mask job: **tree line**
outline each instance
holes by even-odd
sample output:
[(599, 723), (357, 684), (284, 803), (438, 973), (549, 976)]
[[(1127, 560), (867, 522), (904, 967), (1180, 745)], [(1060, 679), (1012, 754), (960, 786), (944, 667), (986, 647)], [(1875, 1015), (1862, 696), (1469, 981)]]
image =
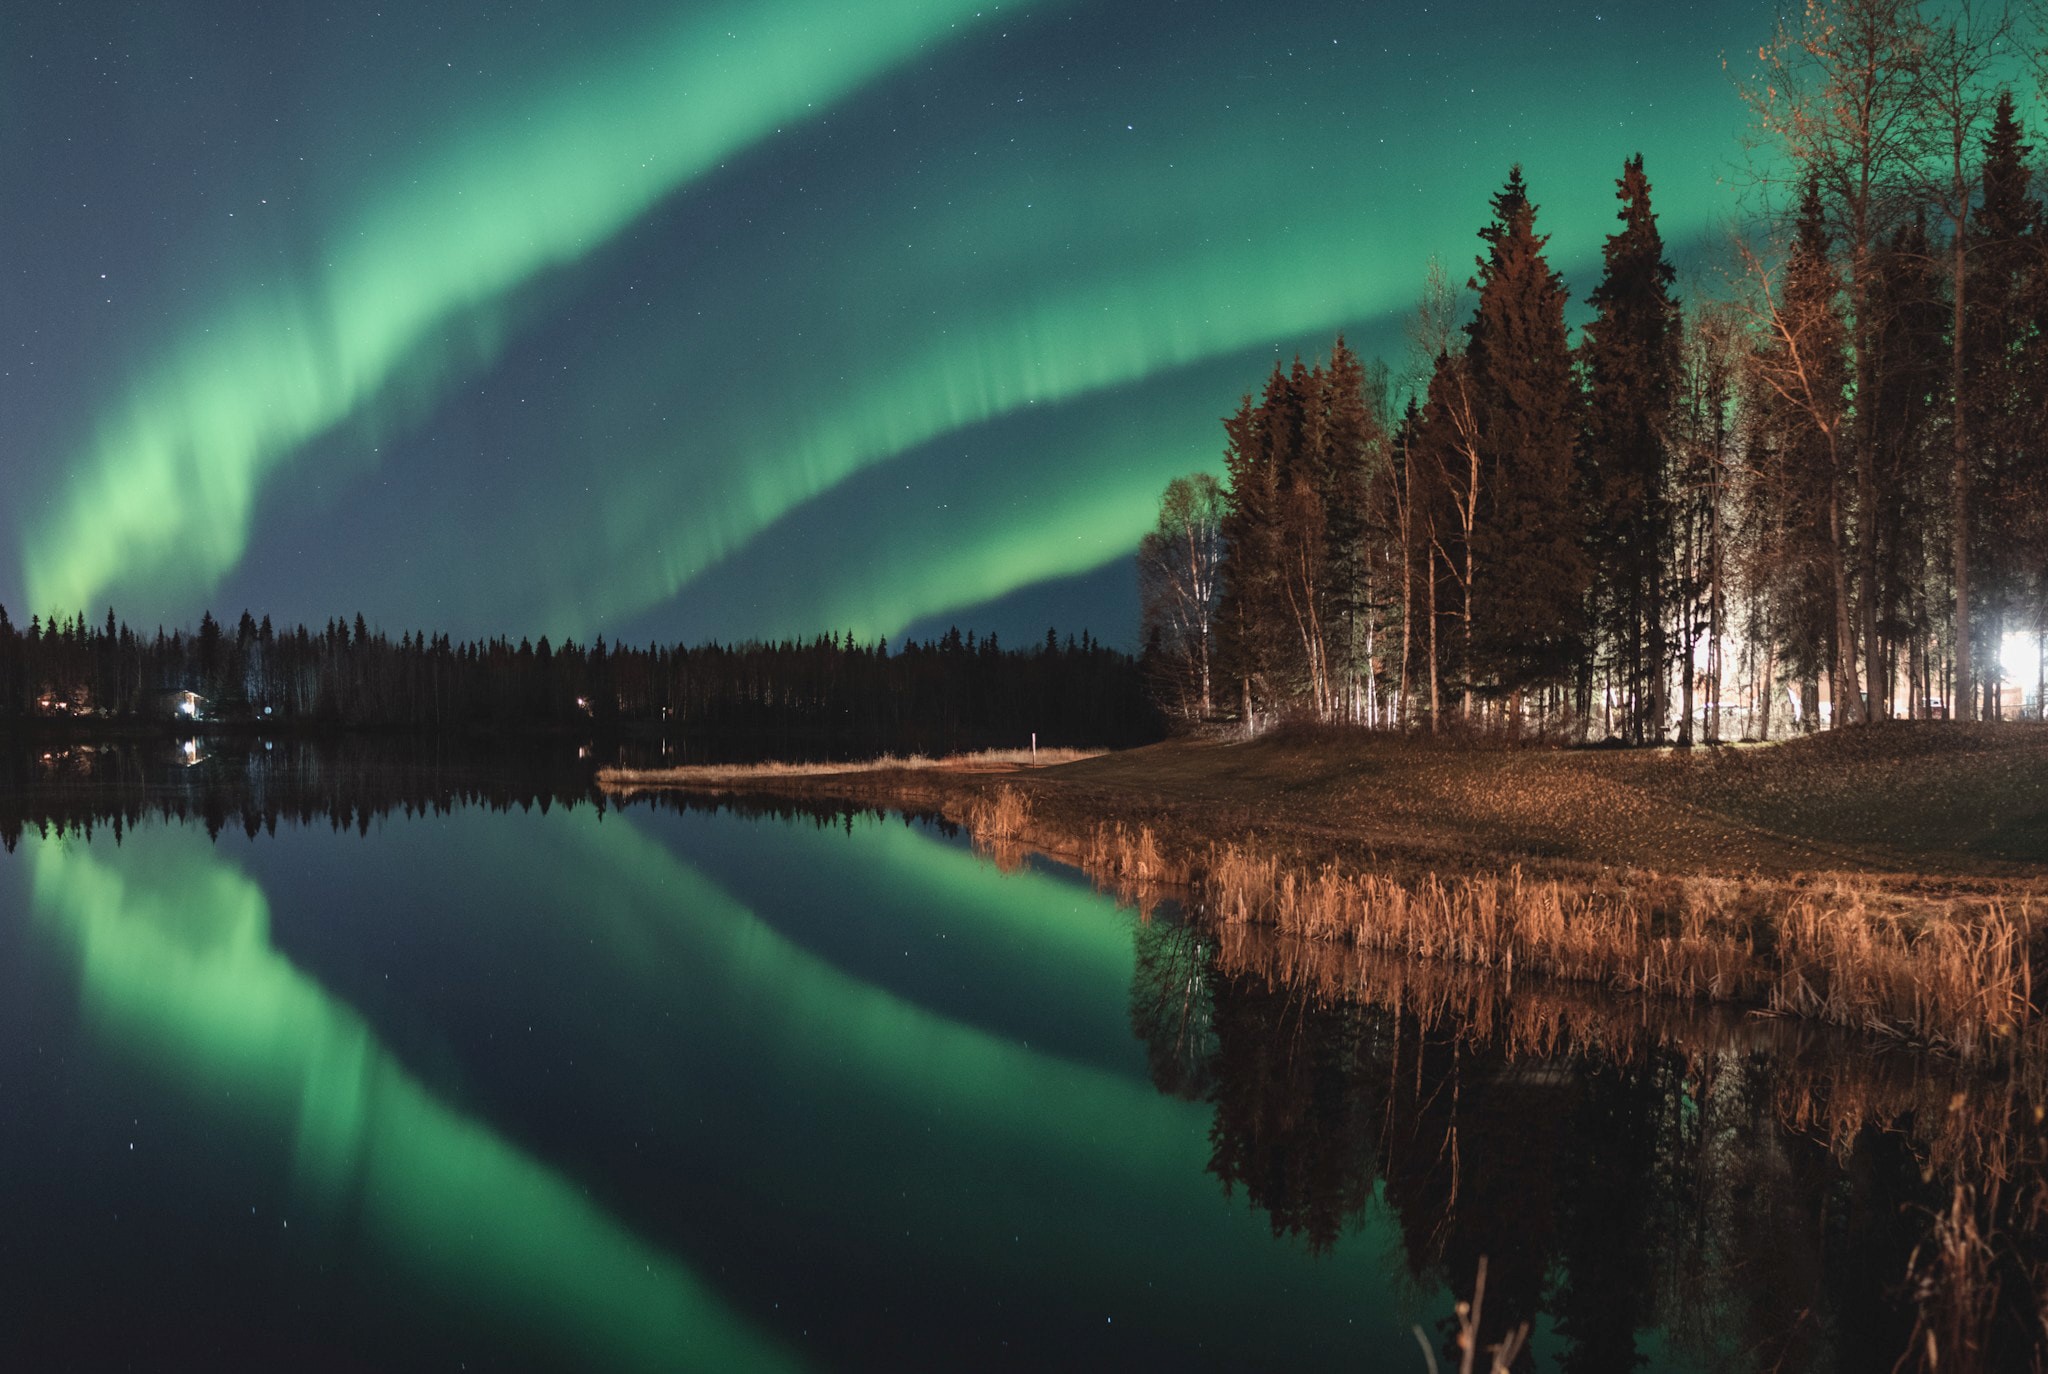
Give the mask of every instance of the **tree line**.
[(1640, 154), (1620, 167), (1617, 218), (1576, 340), (1566, 321), (1572, 293), (1549, 262), (1536, 204), (1518, 166), (1495, 196), (1464, 294), (1433, 265), (1411, 328), (1411, 356), (1401, 376), (1336, 341), (1327, 360), (1276, 367), (1224, 422), (1223, 479), (1200, 473), (1171, 483), (1139, 554), (1145, 674), (1163, 710), (1183, 719), (1301, 716), (1413, 729), (1533, 725), (1634, 742), (1754, 737), (1893, 717), (1974, 719), (2041, 714), (2048, 660), (2048, 215), (2031, 173), (2032, 149), (2011, 82), (2030, 48), (2007, 16), (1958, 6), (1937, 19), (1906, 0), (1813, 0), (1759, 49), (1757, 74), (1743, 86), (1762, 171), (1719, 290), (1680, 300)]
[(1047, 745), (1113, 745), (1155, 738), (1159, 725), (1132, 657), (1083, 635), (1016, 650), (956, 629), (928, 642), (862, 644), (851, 633), (776, 643), (634, 646), (501, 638), (455, 643), (447, 636), (405, 632), (394, 642), (362, 617), (282, 630), (245, 612), (231, 629), (206, 613), (195, 632), (137, 633), (109, 612), (97, 627), (80, 615), (17, 628), (0, 607), (0, 725), (37, 721), (134, 721), (185, 718), (266, 726), (370, 727), (422, 731), (584, 732), (615, 729), (684, 731), (776, 738), (824, 749), (940, 750), (1026, 745), (1034, 732)]

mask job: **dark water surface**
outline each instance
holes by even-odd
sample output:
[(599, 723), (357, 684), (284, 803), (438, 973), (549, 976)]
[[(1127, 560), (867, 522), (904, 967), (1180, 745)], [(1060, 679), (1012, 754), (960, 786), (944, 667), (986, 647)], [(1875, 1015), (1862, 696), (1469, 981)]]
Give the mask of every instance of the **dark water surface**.
[[(1142, 918), (1063, 870), (1000, 872), (939, 825), (896, 818), (599, 805), (575, 751), (515, 759), (454, 751), (265, 749), (258, 745), (10, 753), (0, 777), (0, 1369), (1425, 1368), (1414, 1326), (1440, 1354), (1481, 1255), (1489, 1257), (1488, 1329), (1530, 1320), (1537, 1369), (1888, 1369), (1914, 1335), (1909, 1265), (1959, 1182), (2013, 1193), (2039, 1172), (2039, 1123), (2024, 1079), (1755, 1018), (1611, 1004), (1582, 993), (1476, 987), (1437, 972), (1191, 928), (1168, 909)], [(2022, 1353), (2032, 1337), (2000, 1306), (2001, 1351)]]

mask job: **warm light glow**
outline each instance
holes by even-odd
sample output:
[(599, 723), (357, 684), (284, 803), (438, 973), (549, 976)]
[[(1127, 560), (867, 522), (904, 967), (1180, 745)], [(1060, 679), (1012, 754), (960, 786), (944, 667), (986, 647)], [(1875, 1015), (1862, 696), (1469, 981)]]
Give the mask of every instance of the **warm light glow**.
[(2008, 681), (2029, 684), (2036, 680), (2040, 671), (2040, 643), (2038, 635), (2016, 631), (2005, 636), (2001, 645), (2000, 664), (2003, 675)]

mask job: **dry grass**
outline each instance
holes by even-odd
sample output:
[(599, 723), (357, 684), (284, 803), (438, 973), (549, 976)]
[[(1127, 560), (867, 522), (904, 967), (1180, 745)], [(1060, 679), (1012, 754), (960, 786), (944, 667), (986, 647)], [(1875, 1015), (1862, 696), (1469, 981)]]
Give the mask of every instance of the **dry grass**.
[(1251, 841), (1218, 841), (1171, 857), (1151, 825), (1101, 820), (1071, 835), (1046, 822), (1019, 789), (1002, 785), (970, 801), (963, 820), (979, 845), (1007, 867), (1032, 847), (1074, 863), (1126, 902), (1146, 910), (1163, 895), (1178, 895), (1218, 926), (1268, 926), (1290, 937), (1487, 970), (1505, 980), (1532, 975), (1669, 998), (1738, 1003), (1876, 1032), (1974, 1057), (1999, 1054), (2042, 1025), (2032, 1001), (2031, 956), (2040, 924), (2033, 896), (1928, 895), (1869, 888), (1846, 876), (1793, 880), (1624, 872), (1588, 877), (1533, 876), (1514, 866), (1503, 872), (1399, 874), (1357, 869), (1333, 862), (1306, 869), (1286, 852)]
[(608, 767), (598, 771), (597, 784), (608, 792), (628, 794), (653, 790), (760, 785), (802, 779), (839, 779), (863, 775), (925, 772), (984, 773), (1063, 765), (1098, 757), (1103, 751), (1043, 748), (1035, 752), (1028, 749), (991, 750), (934, 757), (923, 755), (884, 755), (871, 759), (846, 762), (806, 763), (767, 762), (731, 765), (706, 765), (653, 769)]
[[(1972, 1056), (2002, 1050), (2020, 1030), (2036, 1027), (2029, 956), (2038, 924), (2034, 902), (1876, 894), (1841, 878), (1819, 885), (1628, 872), (1593, 880), (1530, 877), (1521, 872), (1400, 877), (1328, 864), (1306, 871), (1255, 843), (1219, 843), (1178, 873), (1199, 910), (1222, 925), (1258, 924), (1307, 940), (1350, 943), (1374, 951), (1494, 970), (1505, 979), (1524, 973), (1667, 997), (1737, 1002), (1935, 1044)], [(1087, 870), (1122, 883), (1133, 873), (1168, 875), (1149, 829), (1141, 844), (1122, 825), (1098, 827), (1085, 854)]]
[[(1488, 1263), (1484, 1255), (1478, 1261), (1472, 1299), (1468, 1302), (1460, 1299), (1454, 1306), (1456, 1329), (1454, 1344), (1459, 1353), (1458, 1374), (1472, 1374), (1483, 1369), (1484, 1374), (1510, 1374), (1529, 1338), (1530, 1328), (1526, 1322), (1520, 1324), (1495, 1345), (1481, 1349), (1481, 1327)], [(1412, 1328), (1431, 1374), (1439, 1374), (1439, 1365), (1420, 1325)], [(1482, 1355), (1486, 1358), (1483, 1367), (1474, 1364)]]
[(1989, 1209), (1980, 1206), (1975, 1188), (1960, 1183), (1954, 1188), (1950, 1205), (1934, 1214), (1930, 1231), (1909, 1261), (1908, 1277), (1917, 1314), (1913, 1335), (1901, 1364), (1919, 1369), (1969, 1372), (1986, 1369), (1987, 1336), (1995, 1318), (1998, 1293), (1995, 1250), (1985, 1231)]

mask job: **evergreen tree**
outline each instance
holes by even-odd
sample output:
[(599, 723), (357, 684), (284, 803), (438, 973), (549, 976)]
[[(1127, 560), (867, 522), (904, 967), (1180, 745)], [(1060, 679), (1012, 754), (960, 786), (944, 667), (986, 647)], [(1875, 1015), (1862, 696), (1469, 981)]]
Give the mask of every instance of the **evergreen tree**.
[(1624, 736), (1636, 744), (1661, 738), (1667, 713), (1669, 576), (1675, 530), (1667, 437), (1679, 379), (1679, 313), (1670, 289), (1676, 274), (1665, 258), (1640, 154), (1626, 162), (1617, 185), (1623, 229), (1606, 240), (1604, 277), (1589, 299), (1596, 313), (1585, 331), (1582, 353), (1588, 386), (1583, 462), (1591, 503), (1591, 553), (1595, 571), (1594, 614), (1622, 687)]
[(1891, 715), (1900, 667), (1917, 681), (1933, 613), (1927, 588), (1938, 563), (1935, 543), (1927, 537), (1945, 497), (1934, 450), (1949, 373), (1948, 307), (1934, 251), (1922, 222), (1916, 220), (1894, 232), (1873, 261), (1870, 305), (1877, 318), (1872, 334), (1874, 390), (1864, 404), (1870, 415), (1877, 479), (1872, 507), (1862, 512), (1862, 538), (1871, 544), (1875, 584), (1861, 590), (1875, 607), (1874, 635), (1866, 644), (1871, 712)]
[(1475, 530), (1472, 669), (1517, 702), (1526, 690), (1567, 680), (1587, 649), (1585, 598), (1592, 578), (1583, 545), (1585, 521), (1575, 461), (1579, 399), (1563, 316), (1568, 290), (1543, 256), (1548, 237), (1535, 233), (1535, 211), (1517, 165), (1493, 203), (1495, 221), (1480, 233), (1489, 247), (1471, 284), (1479, 295), (1477, 313), (1467, 329), (1469, 362), (1477, 404), (1488, 487)]
[(1384, 369), (1370, 370), (1340, 335), (1335, 341), (1327, 367), (1320, 369), (1323, 450), (1319, 496), (1324, 510), (1327, 606), (1322, 618), (1329, 645), (1334, 713), (1360, 720), (1363, 707), (1361, 691), (1370, 674), (1376, 597), (1373, 585), (1376, 563), (1369, 545), (1369, 489), (1374, 476), (1388, 459)]
[(2043, 383), (2048, 381), (2042, 329), (2048, 322), (2048, 278), (2039, 265), (2040, 209), (2031, 192), (2030, 152), (2009, 91), (2001, 93), (1983, 148), (1980, 205), (1970, 224), (1967, 312), (1960, 370), (1962, 410), (1974, 441), (1957, 454), (1951, 489), (1957, 617), (1957, 710), (1966, 720), (1975, 714), (1974, 684), (1992, 685), (1998, 674), (2004, 627), (2028, 613), (2031, 536), (2043, 496), (2039, 474)]
[(1220, 526), (1225, 549), (1218, 620), (1222, 661), (1237, 690), (1239, 718), (1249, 727), (1258, 704), (1270, 695), (1269, 683), (1277, 668), (1280, 615), (1278, 518), (1281, 494), (1272, 414), (1287, 385), (1285, 376), (1276, 364), (1259, 405), (1244, 395), (1236, 412), (1225, 421), (1226, 503)]

